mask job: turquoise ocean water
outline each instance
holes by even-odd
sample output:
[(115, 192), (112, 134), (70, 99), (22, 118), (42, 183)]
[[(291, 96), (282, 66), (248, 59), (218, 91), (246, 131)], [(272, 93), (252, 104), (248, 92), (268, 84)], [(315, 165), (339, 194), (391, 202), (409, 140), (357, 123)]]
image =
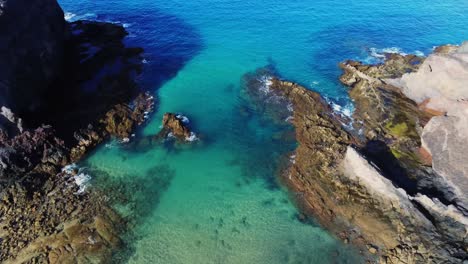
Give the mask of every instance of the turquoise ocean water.
[(405, 1), (305, 0), (280, 1), (276, 0), (176, 0), (170, 1), (130, 0), (59, 0), (69, 20), (90, 19), (123, 24), (130, 33), (126, 40), (128, 45), (145, 47), (145, 70), (138, 80), (143, 88), (152, 90), (158, 98), (158, 110), (135, 138), (158, 133), (163, 112), (179, 112), (188, 116), (202, 143), (187, 148), (175, 148), (170, 145), (123, 147), (112, 142), (100, 148), (81, 165), (89, 167), (92, 185), (122, 186), (109, 192), (110, 196), (123, 196), (116, 205), (121, 212), (136, 215), (135, 227), (127, 239), (128, 249), (115, 258), (131, 263), (358, 263), (362, 261), (357, 254), (311, 221), (302, 221), (287, 194), (277, 183), (275, 179), (281, 157), (294, 148), (294, 143), (283, 140), (280, 136), (291, 128), (272, 124), (246, 100), (242, 93), (242, 76), (266, 65), (273, 65), (281, 77), (298, 82), (321, 93), (343, 107), (349, 107), (345, 89), (336, 81), (339, 75), (338, 62), (349, 58), (375, 62), (383, 51), (429, 53), (433, 46), (448, 43), (459, 43), (468, 37), (468, 2), (464, 0)]

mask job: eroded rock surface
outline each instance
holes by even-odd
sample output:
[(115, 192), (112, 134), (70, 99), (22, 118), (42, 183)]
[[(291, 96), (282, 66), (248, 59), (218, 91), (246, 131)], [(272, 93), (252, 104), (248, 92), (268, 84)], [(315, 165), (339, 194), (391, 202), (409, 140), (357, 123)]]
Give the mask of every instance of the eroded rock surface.
[(165, 113), (163, 117), (162, 125), (163, 127), (156, 137), (156, 138), (163, 139), (172, 137), (182, 142), (185, 141), (193, 141), (197, 139), (197, 138), (194, 132), (192, 132), (189, 126), (189, 119), (186, 117), (180, 114), (169, 113)]
[[(292, 104), (293, 114), (292, 122), (295, 128), (298, 145), (293, 162), (283, 175), (283, 179), (295, 194), (301, 208), (315, 217), (322, 225), (336, 233), (340, 237), (366, 250), (369, 260), (382, 263), (460, 263), (467, 258), (467, 245), (468, 221), (463, 200), (463, 182), (451, 182), (437, 169), (436, 160), (444, 155), (429, 153), (422, 142), (431, 137), (423, 132), (441, 127), (431, 125), (439, 118), (403, 93), (390, 79), (399, 78), (404, 75), (416, 73), (423, 66), (424, 58), (411, 55), (387, 54), (387, 62), (377, 65), (364, 65), (358, 62), (348, 61), (340, 65), (344, 71), (341, 81), (351, 88), (349, 92), (356, 108), (352, 120), (344, 120), (330, 108), (320, 95), (293, 83), (272, 78), (268, 83), (267, 92), (286, 98)], [(460, 165), (444, 163), (447, 168), (453, 166), (451, 173), (464, 168)], [(455, 139), (444, 147), (448, 150), (450, 144), (463, 143)], [(456, 154), (450, 157), (456, 159)]]
[(421, 109), (438, 114), (432, 118), (424, 128), (422, 134), (423, 147), (432, 155), (432, 166), (436, 172), (449, 182), (456, 194), (457, 204), (467, 215), (468, 203), (468, 166), (465, 160), (468, 155), (468, 76), (468, 41), (460, 46), (449, 45), (438, 48), (435, 53), (430, 55), (416, 72), (405, 74), (399, 78), (387, 80), (400, 88), (405, 95), (421, 105)]
[(126, 229), (126, 222), (112, 209), (105, 195), (96, 190), (87, 190), (84, 185), (90, 176), (78, 169), (63, 170), (64, 166), (80, 159), (101, 142), (113, 136), (125, 141), (136, 127), (144, 122), (153, 108), (154, 101), (152, 96), (139, 90), (134, 81), (134, 77), (141, 67), (140, 53), (143, 49), (126, 47), (122, 41), (127, 33), (123, 27), (107, 23), (80, 21), (68, 25), (64, 20), (63, 13), (55, 0), (35, 1), (6, 1), (0, 3), (0, 129), (0, 263), (111, 263), (113, 254), (122, 244), (119, 237)]

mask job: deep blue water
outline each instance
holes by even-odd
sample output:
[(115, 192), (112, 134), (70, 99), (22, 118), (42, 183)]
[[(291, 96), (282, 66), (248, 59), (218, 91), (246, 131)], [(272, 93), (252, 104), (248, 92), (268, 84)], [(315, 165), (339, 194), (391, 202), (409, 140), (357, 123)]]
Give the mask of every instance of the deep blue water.
[(282, 78), (298, 82), (347, 107), (351, 106), (345, 88), (338, 83), (338, 63), (346, 59), (359, 59), (369, 62), (377, 61), (375, 54), (387, 51), (428, 54), (434, 46), (449, 43), (456, 44), (468, 38), (468, 0), (440, 1), (417, 0), (413, 1), (296, 0), (288, 1), (189, 0), (157, 1), (141, 0), (123, 1), (59, 0), (69, 19), (90, 19), (123, 24), (128, 29), (127, 45), (144, 47), (145, 69), (139, 80), (142, 87), (153, 91), (159, 98), (158, 111), (141, 132), (145, 135), (155, 134), (159, 130), (162, 114), (167, 111), (182, 112), (189, 117), (195, 129), (202, 138), (203, 144), (181, 150), (162, 147), (129, 150), (119, 147), (102, 147), (84, 163), (98, 172), (90, 176), (96, 179), (106, 176), (115, 180), (140, 183), (132, 195), (133, 200), (138, 202), (137, 211), (127, 210), (124, 203), (121, 211), (140, 215), (138, 225), (128, 242), (131, 248), (125, 258), (131, 263), (354, 263), (362, 261), (353, 250), (335, 239), (317, 225), (298, 221), (298, 212), (275, 180), (280, 157), (293, 148), (293, 144), (277, 139), (289, 129), (269, 123), (242, 95), (242, 76), (266, 65), (273, 65)]

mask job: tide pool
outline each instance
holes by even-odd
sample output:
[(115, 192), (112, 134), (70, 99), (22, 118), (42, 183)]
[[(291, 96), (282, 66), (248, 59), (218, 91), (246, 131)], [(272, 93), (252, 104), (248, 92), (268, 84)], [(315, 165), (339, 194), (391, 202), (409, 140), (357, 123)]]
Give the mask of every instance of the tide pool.
[(91, 168), (92, 184), (126, 183), (129, 206), (122, 202), (119, 211), (136, 214), (137, 218), (133, 232), (126, 241), (130, 249), (115, 258), (130, 263), (362, 263), (358, 254), (311, 221), (303, 221), (287, 194), (275, 180), (282, 157), (294, 148), (294, 143), (282, 139), (291, 127), (272, 124), (246, 100), (242, 92), (242, 76), (266, 65), (273, 65), (281, 77), (298, 82), (321, 93), (342, 106), (350, 105), (345, 88), (338, 83), (339, 70), (336, 64), (346, 59), (378, 60), (378, 53), (388, 51), (429, 53), (434, 45), (460, 42), (468, 37), (468, 2), (464, 1), (378, 1), (348, 1), (325, 0), (285, 1), (269, 0), (259, 1), (191, 0), (157, 1), (142, 0), (124, 1), (59, 0), (69, 19), (92, 19), (123, 24), (129, 32), (126, 44), (145, 48), (145, 70), (138, 80), (142, 87), (154, 91), (159, 101), (155, 115), (138, 133), (137, 137), (156, 134), (160, 128), (162, 115), (166, 112), (179, 112), (188, 116), (194, 129), (200, 135), (201, 143), (181, 149), (161, 145), (150, 148), (126, 148), (118, 145), (102, 146), (81, 165)]

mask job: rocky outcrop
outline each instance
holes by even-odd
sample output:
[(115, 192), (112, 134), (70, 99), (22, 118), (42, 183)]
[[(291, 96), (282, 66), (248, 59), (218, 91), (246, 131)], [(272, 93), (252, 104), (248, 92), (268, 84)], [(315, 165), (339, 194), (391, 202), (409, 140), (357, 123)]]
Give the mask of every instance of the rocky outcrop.
[(156, 137), (158, 139), (174, 138), (180, 142), (189, 141), (193, 141), (197, 139), (196, 134), (190, 130), (189, 125), (189, 119), (186, 117), (180, 114), (169, 113), (165, 113), (163, 117), (162, 126), (163, 126), (161, 130)]
[(118, 25), (106, 23), (83, 21), (78, 21), (68, 25), (68, 35), (66, 39), (63, 72), (47, 90), (44, 105), (33, 112), (29, 112), (21, 115), (26, 125), (30, 127), (36, 127), (43, 123), (52, 125), (56, 130), (58, 135), (70, 146), (75, 144), (73, 133), (78, 130), (84, 128), (106, 114), (110, 109), (119, 104), (127, 104), (141, 92), (135, 82), (134, 77), (141, 69), (141, 61), (140, 54), (143, 49), (127, 47), (123, 44), (123, 39), (127, 34), (124, 28)]
[(111, 263), (113, 254), (122, 244), (119, 237), (126, 229), (126, 223), (110, 206), (105, 196), (97, 190), (85, 191), (84, 183), (90, 176), (78, 169), (63, 170), (64, 166), (80, 159), (89, 151), (111, 136), (126, 142), (135, 128), (146, 120), (154, 105), (153, 96), (141, 92), (133, 80), (141, 68), (140, 48), (128, 48), (122, 42), (127, 33), (123, 27), (107, 23), (81, 21), (65, 24), (62, 11), (55, 0), (34, 1), (0, 1), (0, 206), (0, 263)]
[[(346, 242), (350, 242), (366, 250), (369, 261), (383, 263), (459, 263), (468, 257), (466, 235), (468, 231), (468, 221), (463, 201), (463, 181), (453, 182), (439, 172), (435, 162), (441, 155), (429, 153), (424, 146), (425, 138), (436, 140), (438, 136), (427, 134), (423, 131), (434, 131), (434, 113), (424, 110), (421, 105), (406, 96), (402, 90), (391, 81), (406, 74), (410, 75), (419, 71), (424, 64), (424, 58), (411, 55), (388, 54), (386, 62), (378, 65), (364, 65), (350, 60), (340, 65), (344, 71), (341, 81), (350, 87), (349, 93), (355, 104), (353, 118), (348, 120), (335, 113), (320, 95), (293, 83), (272, 78), (265, 82), (266, 86), (258, 86), (261, 93), (269, 94), (264, 107), (277, 108), (282, 99), (272, 102), (271, 98), (283, 97), (288, 101), (282, 104), (284, 113), (292, 110), (292, 119), (288, 118), (295, 128), (298, 145), (289, 168), (284, 171), (282, 178), (294, 193), (301, 208), (312, 215), (325, 227), (333, 231)], [(460, 137), (454, 137), (444, 150), (457, 151), (457, 147), (449, 145), (464, 142)], [(445, 167), (455, 166), (449, 172), (455, 172), (464, 167), (449, 161)]]
[(32, 131), (25, 131), (11, 139), (4, 133), (0, 134), (0, 224), (1, 228), (0, 235), (0, 261), (7, 263), (13, 263), (33, 261), (37, 263), (74, 263), (92, 259), (95, 263), (110, 263), (113, 252), (121, 245), (119, 235), (124, 229), (124, 222), (108, 205), (104, 197), (97, 193), (83, 192), (82, 178), (89, 177), (76, 169), (62, 170), (65, 165), (82, 158), (85, 154), (110, 136), (124, 137), (145, 120), (147, 113), (153, 109), (152, 95), (142, 94), (129, 105), (118, 105), (99, 121), (76, 133), (78, 144), (70, 150), (65, 146), (64, 142), (56, 137), (53, 129), (49, 125)]
[[(350, 96), (356, 102), (355, 122), (363, 125), (366, 144), (362, 149), (365, 156), (380, 168), (382, 176), (388, 178), (395, 187), (404, 191), (414, 206), (409, 217), (411, 224), (405, 223), (407, 236), (412, 238), (404, 244), (413, 246), (420, 243), (431, 249), (438, 261), (456, 262), (466, 258), (468, 222), (466, 210), (466, 195), (463, 191), (468, 183), (468, 178), (463, 173), (466, 169), (461, 157), (465, 155), (464, 143), (467, 139), (465, 123), (457, 121), (466, 119), (468, 115), (461, 108), (463, 103), (457, 102), (451, 97), (467, 92), (462, 86), (466, 64), (459, 62), (463, 56), (458, 54), (451, 45), (445, 49), (439, 48), (437, 52), (426, 59), (421, 57), (415, 62), (415, 57), (411, 55), (394, 55), (383, 64), (373, 66), (365, 65), (355, 62), (347, 62), (341, 65), (345, 72), (341, 79), (347, 85), (351, 87)], [(458, 115), (450, 116), (440, 116), (445, 108), (433, 106), (451, 100), (450, 109)], [(387, 66), (396, 64), (403, 70), (388, 74)], [(429, 225), (419, 226), (425, 220), (429, 220), (434, 228)], [(400, 213), (399, 219), (405, 219), (405, 215)], [(455, 77), (452, 72), (462, 73)], [(456, 89), (457, 93), (451, 93), (452, 89)], [(412, 252), (408, 257), (415, 256)]]
[(454, 203), (468, 215), (468, 195), (465, 191), (468, 187), (468, 166), (465, 161), (468, 151), (466, 144), (468, 140), (468, 89), (466, 85), (468, 81), (468, 41), (460, 46), (449, 45), (437, 48), (435, 53), (430, 55), (416, 72), (405, 74), (399, 78), (390, 79), (386, 81), (395, 85), (407, 96), (419, 104), (421, 109), (436, 115), (424, 127), (422, 134), (422, 145), (432, 157), (432, 168), (450, 184), (455, 195)]
[(0, 143), (0, 189), (21, 179), (22, 175), (36, 168), (40, 164), (51, 167), (57, 167), (64, 166), (68, 162), (67, 155), (67, 149), (64, 145), (63, 141), (54, 136), (54, 131), (51, 127), (45, 126), (32, 131), (26, 131), (10, 139), (6, 134), (2, 135)]
[(65, 31), (66, 26), (63, 12), (55, 0), (2, 0), (0, 4), (0, 105), (9, 108), (15, 113), (33, 110), (43, 104), (42, 97), (49, 86), (60, 73), (63, 64)]

